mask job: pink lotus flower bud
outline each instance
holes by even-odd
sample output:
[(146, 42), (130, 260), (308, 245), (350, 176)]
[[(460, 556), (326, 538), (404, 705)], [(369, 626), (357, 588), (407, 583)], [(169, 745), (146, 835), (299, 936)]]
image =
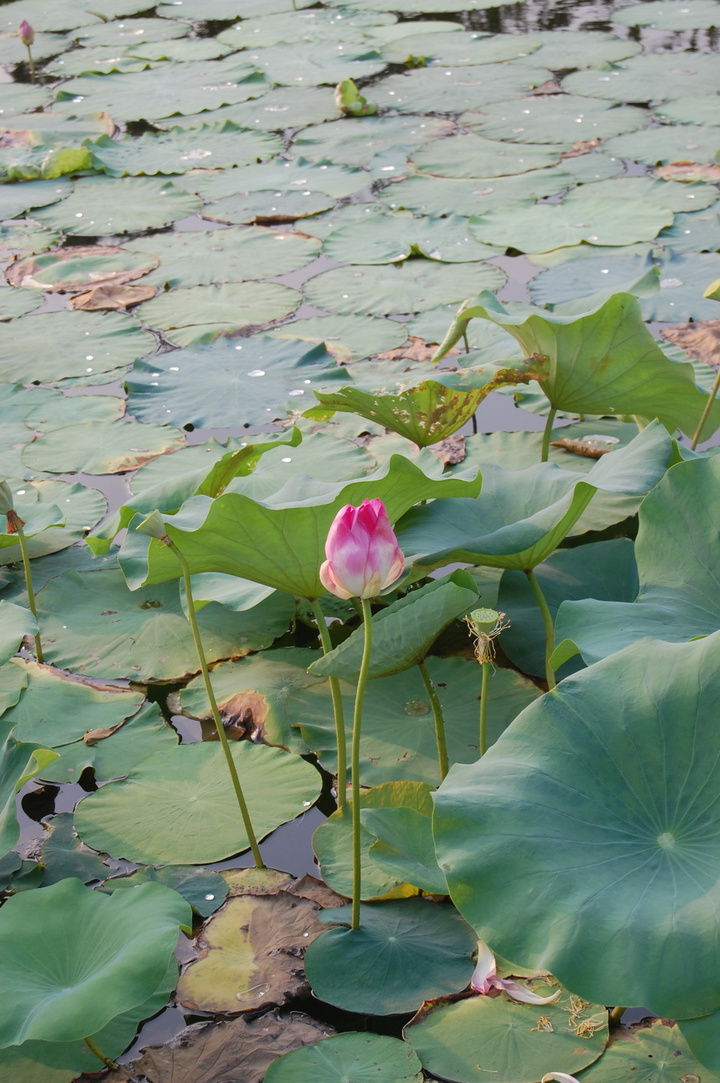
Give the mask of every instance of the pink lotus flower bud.
[(25, 20), (23, 20), (18, 28), (17, 34), (23, 44), (30, 47), (34, 41), (34, 31), (31, 25)]
[(355, 598), (370, 599), (396, 581), (403, 572), (405, 560), (389, 522), (384, 504), (380, 498), (365, 500), (358, 509), (348, 504), (337, 513), (329, 530), (325, 546), (327, 560), (320, 566), (319, 575), (322, 583), (328, 591), (343, 599)]

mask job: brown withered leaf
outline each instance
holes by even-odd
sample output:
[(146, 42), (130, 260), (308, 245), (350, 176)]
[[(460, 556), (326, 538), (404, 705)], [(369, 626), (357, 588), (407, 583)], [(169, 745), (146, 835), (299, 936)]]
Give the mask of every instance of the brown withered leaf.
[(556, 80), (551, 78), (539, 86), (533, 89), (530, 93), (535, 96), (548, 95), (563, 93), (562, 87)]
[(590, 140), (584, 140), (574, 143), (570, 149), (561, 153), (560, 158), (562, 160), (582, 156), (589, 153), (601, 145), (602, 140), (598, 137)]
[(306, 874), (287, 888), (288, 892), (311, 901), (317, 904), (324, 909), (345, 905), (346, 899), (330, 888), (322, 881)]
[(581, 440), (576, 440), (568, 438), (564, 438), (557, 441), (551, 441), (550, 445), (584, 457), (597, 459), (613, 450), (612, 448), (603, 448), (595, 444)]
[(431, 452), (443, 465), (455, 465), (465, 460), (466, 453), (465, 437), (461, 434), (457, 433), (437, 443), (428, 447)]
[(680, 347), (693, 357), (713, 367), (720, 367), (720, 319), (677, 325), (662, 331), (662, 337), (668, 341)]
[(117, 283), (111, 283), (93, 289), (85, 293), (75, 295), (68, 303), (71, 309), (92, 310), (124, 309), (131, 305), (152, 299), (157, 291), (155, 287), (144, 285)]
[(83, 736), (83, 743), (87, 746), (91, 746), (95, 744), (99, 741), (109, 737), (124, 725), (124, 721), (112, 727), (100, 727), (86, 732)]
[(31, 132), (27, 130), (14, 130), (2, 129), (0, 132), (0, 149), (6, 149), (24, 147), (32, 147), (37, 141), (33, 136)]
[(81, 293), (94, 290), (103, 285), (127, 283), (144, 275), (159, 265), (159, 258), (148, 254), (129, 251), (120, 246), (104, 245), (84, 245), (63, 247), (35, 255), (14, 263), (7, 269), (5, 276), (9, 284), (15, 287), (40, 289), (46, 292)]
[[(282, 1018), (274, 1011), (249, 1021), (242, 1017), (228, 1022), (202, 1022), (187, 1027), (162, 1048), (149, 1048), (140, 1059), (102, 1077), (106, 1083), (189, 1083), (261, 1083), (270, 1063), (285, 1053), (305, 1045), (312, 1045), (336, 1032), (332, 1028), (298, 1012), (293, 1012)], [(94, 1077), (85, 1077), (89, 1083)]]
[(245, 895), (256, 896), (269, 896), (278, 894), (282, 890), (290, 890), (294, 882), (294, 877), (289, 873), (267, 868), (259, 868), (253, 867), (245, 869), (225, 869), (221, 874), (228, 886), (228, 897), (233, 897)]
[[(437, 345), (429, 344), (420, 337), (409, 336), (409, 344), (378, 354), (378, 359), (391, 361), (402, 360), (411, 360), (421, 362), (429, 362), (437, 351)], [(459, 349), (454, 349), (445, 356), (452, 356), (459, 353)]]
[(654, 176), (663, 179), (670, 179), (680, 181), (702, 181), (715, 182), (720, 181), (720, 163), (698, 163), (687, 161), (678, 161), (657, 167), (653, 172)]

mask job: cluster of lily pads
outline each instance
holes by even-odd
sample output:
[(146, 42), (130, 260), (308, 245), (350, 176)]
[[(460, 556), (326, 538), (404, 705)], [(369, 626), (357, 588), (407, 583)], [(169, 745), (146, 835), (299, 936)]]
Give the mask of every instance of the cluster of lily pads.
[[(246, 1083), (458, 1081), (584, 1081), (720, 1079), (720, 994), (716, 907), (720, 823), (717, 725), (719, 458), (705, 443), (720, 429), (715, 332), (720, 270), (717, 2), (669, 0), (617, 7), (604, 29), (584, 27), (581, 4), (565, 29), (545, 27), (540, 7), (473, 0), (403, 0), (403, 14), (388, 14), (386, 0), (175, 0), (147, 9), (147, 0), (29, 0), (0, 7), (0, 61), (14, 78), (1, 84), (0, 292), (0, 858), (0, 1071), (17, 1083), (66, 1083), (106, 1066), (108, 1079), (242, 1079)], [(360, 603), (325, 592), (326, 539), (340, 510), (382, 500), (407, 566), (372, 606), (372, 653), (364, 658)], [(275, 841), (320, 800), (329, 813), (312, 838), (321, 878), (272, 870)], [(143, 1022), (167, 1006), (176, 1035), (118, 1073), (113, 1067)], [(626, 1005), (664, 1018), (630, 1036), (617, 1025)], [(484, 433), (501, 407), (535, 431)], [(39, 829), (24, 811), (55, 797), (54, 812)], [(655, 340), (645, 323), (691, 321)], [(17, 28), (32, 26), (32, 72)], [(513, 300), (517, 278), (529, 279), (529, 301)]]

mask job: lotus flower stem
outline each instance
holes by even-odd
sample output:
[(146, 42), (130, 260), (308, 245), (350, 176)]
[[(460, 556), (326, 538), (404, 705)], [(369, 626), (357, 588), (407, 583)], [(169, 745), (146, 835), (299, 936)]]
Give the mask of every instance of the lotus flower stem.
[(620, 1023), (623, 1015), (626, 1010), (626, 1006), (615, 1006), (610, 1013), (610, 1023)]
[(720, 387), (720, 370), (717, 375), (712, 388), (709, 394), (708, 399), (690, 445), (690, 450), (695, 450), (699, 441), (706, 421)]
[(360, 744), (363, 702), (371, 655), (373, 634), (371, 605), (369, 599), (361, 598), (363, 616), (364, 636), (364, 646), (362, 660), (357, 683), (353, 723), (351, 756), (352, 812), (353, 868), (353, 888), (351, 928), (358, 929), (360, 925), (361, 869), (360, 777)]
[[(33, 587), (29, 555), (27, 547), (27, 541), (23, 529), (23, 520), (13, 511), (7, 512), (8, 530), (17, 533), (18, 540), (21, 552), (29, 608), (37, 622), (38, 618), (35, 595)], [(44, 663), (44, 658), (40, 636), (38, 632), (34, 637), (36, 657), (39, 663)]]
[(192, 592), (190, 567), (182, 552), (166, 534), (163, 541), (173, 551), (181, 565), (188, 611), (188, 616), (208, 698), (219, 739), (224, 753), (249, 843), (257, 868), (265, 868), (260, 852), (239, 778), (219, 711), (211, 681), (197, 620)]
[(108, 1069), (115, 1070), (119, 1067), (112, 1059), (106, 1056), (93, 1040), (91, 1037), (85, 1037), (84, 1040), (91, 1052), (103, 1062)]
[[(329, 680), (335, 723), (337, 751), (337, 806), (339, 810), (345, 806), (347, 798), (347, 761), (346, 736), (342, 698), (338, 678), (330, 676)], [(318, 600), (314, 599), (311, 604), (318, 628), (324, 654), (328, 654), (333, 649), (323, 611)]]
[(525, 572), (541, 613), (545, 629), (546, 638), (545, 655), (545, 662), (546, 678), (549, 691), (557, 687), (554, 672), (550, 664), (550, 660), (554, 647), (554, 622), (542, 590), (533, 570), (527, 568)]
[(436, 689), (426, 665), (425, 661), (421, 661), (418, 665), (431, 705), (433, 714), (441, 782), (446, 776), (449, 769), (449, 764), (445, 731), (445, 727), (441, 704)]
[(549, 457), (549, 452), (550, 438), (557, 411), (554, 406), (548, 414), (542, 440), (541, 457), (541, 462), (547, 462)]
[(486, 661), (481, 664), (482, 677), (481, 682), (480, 715), (479, 748), (479, 754), (481, 758), (487, 750), (487, 704), (491, 663)]

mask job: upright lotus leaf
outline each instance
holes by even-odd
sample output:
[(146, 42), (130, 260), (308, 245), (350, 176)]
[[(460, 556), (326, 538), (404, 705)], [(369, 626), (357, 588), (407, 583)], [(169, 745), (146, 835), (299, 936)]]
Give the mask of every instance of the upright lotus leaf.
[[(305, 960), (306, 973), (316, 997), (347, 1010), (376, 1015), (398, 1014), (417, 1010), (423, 1001), (458, 992), (469, 983), (472, 971), (471, 956), (476, 946), (473, 933), (453, 907), (418, 898), (362, 904), (360, 929), (337, 926), (322, 934), (310, 945)], [(328, 922), (350, 921), (350, 906), (328, 910), (320, 918)]]
[[(388, 676), (422, 662), (439, 633), (456, 618), (461, 616), (477, 603), (478, 594), (474, 580), (466, 571), (458, 570), (443, 579), (433, 581), (400, 599), (373, 617), (373, 647), (368, 674), (369, 678)], [(346, 679), (357, 680), (363, 656), (364, 633), (361, 627), (331, 652), (312, 664), (310, 672), (319, 676), (338, 676)]]
[(390, 1036), (367, 1033), (346, 1032), (324, 1040), (316, 1045), (306, 1046), (286, 1054), (271, 1064), (265, 1076), (265, 1083), (306, 1083), (310, 1078), (315, 1083), (338, 1083), (342, 1080), (365, 1081), (376, 1083), (421, 1083), (423, 1076), (420, 1060), (408, 1044)]
[(377, 838), (370, 846), (369, 857), (381, 870), (432, 894), (448, 894), (445, 878), (436, 861), (433, 841), (431, 816), (412, 808), (402, 807), (385, 809), (371, 808), (361, 811), (361, 823)]
[(547, 968), (579, 996), (606, 1004), (644, 1004), (662, 1016), (683, 1019), (710, 1014), (720, 1008), (718, 912), (720, 869), (720, 750), (716, 719), (720, 680), (717, 663), (720, 632), (706, 639), (682, 645), (644, 640), (569, 678), (522, 713), (477, 764), (453, 768), (436, 795), (435, 834), (438, 859), (456, 905), (493, 950), (524, 965)]
[[(33, 537), (52, 527), (63, 527), (65, 520), (64, 515), (56, 505), (41, 502), (27, 503), (19, 501), (16, 510), (23, 524), (23, 532), (27, 538)], [(3, 522), (0, 531), (0, 548), (18, 547), (18, 537), (17, 530), (10, 528), (10, 523)]]
[(155, 991), (163, 979), (178, 938), (179, 928), (189, 928), (191, 916), (190, 906), (175, 892), (155, 883), (109, 896), (87, 889), (80, 880), (70, 878), (41, 890), (19, 894), (6, 901), (0, 916), (0, 986), (5, 992), (5, 1008), (0, 1026), (0, 1048), (33, 1040), (70, 1042), (95, 1033), (115, 1017), (145, 1002)]
[[(580, 414), (637, 414), (649, 418), (657, 418), (670, 429), (678, 428), (692, 437), (709, 396), (697, 388), (691, 366), (669, 361), (643, 323), (639, 300), (627, 293), (616, 293), (592, 311), (580, 316), (512, 315), (487, 290), (461, 311), (435, 357), (438, 361), (461, 337), (467, 321), (475, 317), (489, 320), (502, 327), (517, 340), (526, 356), (541, 354), (549, 357), (549, 372), (541, 386), (553, 409)], [(708, 437), (720, 424), (720, 401), (712, 404), (706, 431)]]
[(29, 609), (4, 600), (0, 601), (0, 665), (4, 664), (17, 652), (25, 636), (34, 636), (38, 631), (37, 621)]
[(563, 602), (558, 612), (557, 641), (567, 637), (575, 641), (588, 665), (647, 635), (675, 643), (710, 634), (720, 628), (720, 560), (717, 543), (720, 526), (720, 457), (712, 456), (679, 463), (671, 469), (644, 501), (639, 510), (639, 526), (635, 549), (640, 586), (634, 601), (609, 601), (590, 598)]
[[(164, 517), (167, 534), (183, 552), (192, 572), (219, 571), (260, 582), (302, 597), (314, 598), (325, 592), (317, 572), (324, 558), (324, 543), (335, 513), (347, 503), (359, 506), (365, 498), (382, 498), (392, 523), (417, 501), (448, 496), (477, 496), (483, 483), (479, 473), (472, 479), (431, 479), (408, 459), (395, 455), (371, 477), (341, 485), (310, 484), (308, 496), (297, 478), (277, 494), (272, 504), (253, 500), (239, 493), (226, 493), (214, 500), (198, 496), (187, 502), (176, 516)], [(160, 541), (131, 533), (121, 549), (120, 560), (130, 589), (179, 577), (179, 566), (174, 554)]]
[(516, 367), (500, 368), (488, 365), (481, 369), (438, 374), (437, 379), (422, 381), (419, 385), (395, 394), (373, 394), (351, 387), (344, 387), (336, 392), (314, 392), (321, 404), (335, 410), (353, 412), (385, 426), (423, 447), (443, 440), (454, 433), (473, 417), (477, 408), (489, 393), (501, 387), (543, 378), (542, 361), (519, 363)]
[(4, 724), (0, 733), (0, 815), (0, 857), (4, 856), (18, 841), (20, 833), (16, 808), (16, 795), (25, 783), (38, 774), (44, 766), (58, 757), (54, 751), (35, 747), (31, 744), (18, 742), (9, 734), (10, 728), (8, 724)]
[[(584, 476), (543, 462), (519, 472), (497, 467), (485, 469), (483, 490), (478, 500), (455, 500), (449, 505), (435, 502), (412, 509), (399, 522), (396, 530), (401, 547), (416, 564), (427, 570), (451, 562), (460, 561), (487, 566), (528, 570), (543, 562), (572, 531), (602, 529), (624, 518), (637, 507), (638, 498), (654, 487), (663, 475), (670, 457), (671, 441), (661, 425), (655, 423), (642, 430), (629, 445), (602, 457)], [(597, 492), (597, 509), (587, 507)]]

